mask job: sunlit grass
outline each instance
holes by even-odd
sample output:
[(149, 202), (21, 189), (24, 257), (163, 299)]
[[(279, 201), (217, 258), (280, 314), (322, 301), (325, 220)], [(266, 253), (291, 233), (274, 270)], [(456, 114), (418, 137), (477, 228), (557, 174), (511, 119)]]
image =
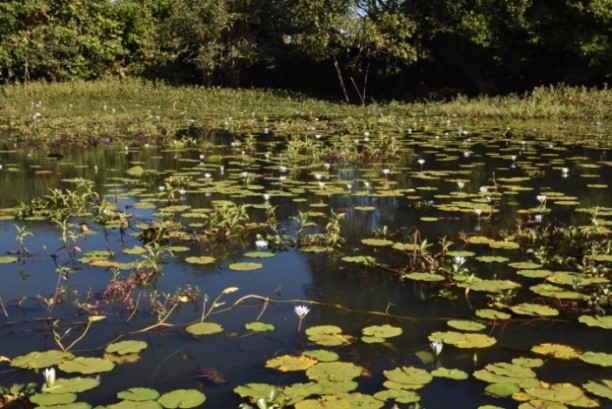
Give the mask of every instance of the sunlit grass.
[(280, 91), (168, 86), (164, 84), (130, 79), (122, 81), (77, 82), (52, 84), (39, 82), (25, 85), (7, 85), (0, 88), (3, 102), (0, 106), (0, 135), (13, 142), (45, 143), (72, 142), (91, 144), (145, 140), (164, 143), (176, 138), (181, 129), (196, 128), (228, 129), (239, 133), (260, 132), (267, 128), (275, 132), (298, 133), (313, 131), (340, 134), (358, 134), (366, 131), (403, 134), (409, 128), (425, 128), (447, 122), (450, 130), (466, 126), (477, 120), (495, 120), (515, 129), (542, 129), (564, 138), (574, 133), (581, 133), (580, 139), (596, 140), (600, 143), (610, 144), (610, 137), (604, 132), (611, 116), (612, 92), (609, 88), (600, 89), (574, 88), (565, 86), (537, 88), (528, 94), (470, 99), (460, 96), (448, 102), (388, 103), (375, 103), (364, 107), (318, 100), (294, 93)]

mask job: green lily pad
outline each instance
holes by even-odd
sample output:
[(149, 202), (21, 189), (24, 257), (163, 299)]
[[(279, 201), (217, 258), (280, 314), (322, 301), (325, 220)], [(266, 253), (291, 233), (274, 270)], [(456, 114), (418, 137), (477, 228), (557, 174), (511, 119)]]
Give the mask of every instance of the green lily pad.
[(579, 322), (587, 325), (591, 327), (598, 327), (606, 329), (612, 329), (612, 315), (602, 316), (595, 316), (583, 315), (578, 318)]
[(397, 242), (393, 244), (392, 248), (396, 250), (403, 251), (414, 251), (419, 249), (419, 245), (415, 243), (401, 243)]
[(58, 365), (65, 360), (73, 359), (74, 355), (70, 353), (57, 350), (50, 350), (42, 352), (35, 351), (25, 355), (16, 357), (11, 360), (10, 365), (14, 367), (29, 369), (36, 369), (46, 368)]
[(511, 250), (520, 248), (520, 246), (518, 243), (509, 241), (492, 241), (488, 243), (489, 247), (493, 248), (494, 249), (506, 249)]
[(495, 383), (488, 385), (485, 389), (485, 393), (497, 397), (502, 397), (500, 398), (508, 397), (515, 393), (520, 391), (521, 389), (517, 384), (513, 383)]
[(543, 266), (542, 265), (537, 263), (531, 262), (511, 262), (513, 263), (508, 263), (508, 266), (513, 268), (520, 269), (538, 269)]
[(324, 381), (337, 383), (348, 382), (359, 376), (364, 372), (363, 368), (350, 362), (344, 362), (338, 361), (336, 362), (320, 362), (306, 370), (306, 374), (309, 379), (315, 381), (320, 382)]
[(400, 277), (404, 279), (409, 279), (417, 281), (436, 282), (445, 280), (444, 276), (438, 274), (422, 272), (413, 272), (411, 273), (404, 274)]
[(414, 403), (420, 401), (420, 397), (417, 392), (412, 390), (400, 389), (389, 389), (378, 392), (373, 395), (375, 398), (383, 401), (392, 400), (399, 403), (403, 403), (407, 404), (410, 403)]
[(360, 393), (345, 393), (337, 396), (350, 403), (350, 408), (374, 409), (378, 409), (384, 407), (384, 402), (373, 397), (373, 396)]
[(376, 258), (375, 258), (371, 256), (344, 256), (346, 257), (342, 257), (342, 261), (370, 266), (376, 264)]
[(480, 380), (491, 383), (513, 383), (521, 385), (523, 384), (525, 380), (536, 380), (536, 373), (530, 368), (512, 363), (500, 362), (486, 365), (485, 368), (478, 370), (473, 373), (474, 377)]
[(244, 254), (246, 257), (257, 258), (270, 258), (275, 256), (276, 255), (272, 252), (268, 251), (251, 251)]
[(317, 399), (308, 399), (295, 403), (295, 409), (323, 409), (327, 408), (332, 409), (351, 409), (351, 403), (348, 401), (334, 395), (325, 395)]
[(526, 277), (531, 278), (544, 278), (552, 274), (553, 274), (553, 272), (549, 270), (543, 269), (521, 269), (516, 272), (516, 274)]
[(437, 341), (452, 345), (459, 348), (484, 348), (492, 346), (496, 343), (496, 339), (485, 334), (471, 333), (461, 333), (453, 331), (448, 331), (444, 332), (435, 332), (428, 336), (430, 341), (435, 342)]
[(361, 243), (365, 245), (377, 247), (391, 246), (395, 243), (394, 242), (390, 240), (377, 238), (365, 238), (361, 240)]
[(157, 401), (165, 408), (192, 408), (197, 407), (206, 401), (206, 396), (200, 391), (193, 389), (179, 389), (163, 394)]
[(253, 322), (245, 324), (245, 328), (250, 331), (259, 332), (272, 331), (275, 329), (274, 325), (256, 321), (257, 322)]
[(321, 362), (331, 362), (339, 360), (339, 356), (336, 352), (320, 349), (316, 350), (306, 351), (302, 354), (311, 357)]
[(46, 393), (58, 394), (69, 393), (77, 393), (92, 389), (98, 386), (100, 382), (100, 380), (96, 378), (84, 377), (74, 377), (70, 378), (57, 378), (53, 386), (49, 387), (43, 387), (43, 391)]
[(385, 342), (387, 338), (395, 337), (402, 334), (402, 330), (400, 327), (396, 327), (386, 324), (384, 325), (376, 325), (367, 327), (362, 329), (363, 336), (362, 339), (364, 342), (369, 343)]
[(159, 392), (155, 390), (150, 388), (140, 387), (134, 387), (117, 393), (117, 398), (130, 401), (145, 401), (156, 400), (160, 396)]
[(75, 402), (71, 403), (59, 405), (43, 406), (37, 406), (38, 409), (87, 409), (91, 409), (91, 405), (85, 402)]
[(465, 372), (458, 369), (451, 369), (440, 367), (432, 371), (431, 375), (435, 377), (441, 377), (456, 380), (465, 380), (470, 376)]
[(521, 357), (517, 358), (513, 358), (512, 360), (512, 364), (530, 368), (535, 368), (540, 367), (544, 364), (544, 360), (543, 360), (539, 358), (530, 358)]
[(550, 356), (560, 359), (574, 359), (579, 357), (580, 353), (574, 348), (568, 345), (548, 343), (541, 343), (543, 344), (535, 345), (530, 350), (538, 354)]
[(590, 364), (606, 367), (612, 366), (612, 354), (601, 352), (596, 352), (588, 351), (578, 356), (579, 359)]
[(551, 298), (562, 299), (581, 300), (587, 298), (587, 296), (583, 294), (573, 291), (567, 290), (566, 288), (557, 286), (550, 284), (545, 283), (536, 285), (530, 287), (530, 290), (535, 293), (542, 296)]
[(473, 321), (465, 320), (450, 320), (446, 323), (451, 327), (459, 330), (466, 331), (480, 331), (485, 329), (486, 325)]
[(123, 355), (137, 353), (147, 348), (148, 344), (144, 341), (134, 340), (129, 340), (125, 341), (122, 341), (110, 344), (105, 348), (105, 352), (112, 354)]
[(278, 388), (273, 385), (262, 383), (248, 383), (250, 384), (242, 385), (238, 386), (233, 389), (236, 394), (243, 398), (249, 398), (253, 402), (262, 397), (267, 397), (270, 393)]
[(583, 397), (584, 393), (581, 388), (578, 387), (569, 383), (558, 383), (544, 386), (537, 388), (529, 388), (525, 389), (526, 393), (534, 398), (543, 400), (548, 402), (565, 403), (569, 403)]
[(307, 328), (306, 333), (310, 341), (322, 346), (337, 346), (349, 344), (354, 339), (350, 336), (342, 334), (342, 329), (339, 327), (331, 325), (323, 325)]
[(265, 366), (269, 368), (275, 369), (281, 372), (297, 371), (301, 371), (306, 370), (311, 367), (317, 364), (318, 362), (316, 359), (305, 355), (283, 355), (267, 360)]
[(116, 366), (111, 362), (101, 358), (91, 357), (77, 357), (73, 359), (64, 361), (59, 364), (59, 369), (65, 372), (70, 373), (92, 374), (97, 373), (110, 372)]
[(6, 264), (15, 262), (19, 260), (18, 257), (14, 256), (0, 256), (0, 264)]
[[(297, 383), (290, 385), (286, 387), (282, 390), (283, 395), (290, 399), (286, 404), (291, 405), (301, 401), (308, 397), (315, 395), (322, 395), (322, 389), (321, 385), (315, 382), (307, 382), (305, 383)], [(268, 396), (266, 395), (259, 395), (262, 396)]]
[(520, 288), (522, 286), (520, 284), (513, 281), (507, 280), (476, 280), (470, 283), (465, 282), (457, 284), (461, 287), (469, 287), (471, 291), (486, 292), (496, 293), (498, 292), (516, 289)]
[(194, 335), (209, 335), (219, 333), (223, 331), (223, 327), (219, 324), (211, 322), (199, 322), (201, 323), (192, 324), (185, 329), (190, 333)]
[(498, 319), (504, 320), (509, 319), (511, 318), (511, 314), (506, 313), (501, 311), (490, 309), (479, 309), (475, 311), (475, 313), (479, 318), (495, 320)]
[(263, 267), (263, 264), (254, 262), (238, 262), (236, 263), (232, 263), (228, 266), (231, 270), (240, 271), (248, 271), (255, 270), (259, 269)]
[(513, 312), (520, 315), (537, 316), (557, 316), (559, 313), (559, 311), (551, 307), (544, 305), (529, 303), (524, 303), (509, 307)]
[(144, 174), (144, 170), (142, 166), (138, 165), (136, 165), (126, 170), (126, 173), (131, 176), (139, 177), (143, 175)]
[(607, 380), (605, 379), (600, 382), (592, 381), (582, 384), (582, 387), (589, 392), (597, 396), (610, 400), (612, 400), (612, 380)]
[(192, 257), (188, 257), (184, 260), (188, 263), (193, 264), (210, 264), (215, 262), (217, 260), (213, 257), (209, 256), (190, 256)]
[(156, 400), (136, 401), (124, 400), (120, 402), (106, 407), (106, 409), (162, 409), (163, 407)]
[(476, 260), (486, 263), (494, 263), (492, 262), (503, 263), (508, 261), (510, 260), (506, 257), (498, 256), (481, 256), (476, 258)]
[(419, 368), (408, 366), (404, 366), (389, 370), (382, 371), (388, 380), (384, 382), (384, 386), (390, 389), (408, 389), (412, 390), (422, 388), (433, 379), (433, 376), (425, 370)]
[(77, 400), (77, 395), (73, 393), (36, 393), (30, 397), (30, 401), (40, 406), (64, 405), (65, 404), (72, 403)]

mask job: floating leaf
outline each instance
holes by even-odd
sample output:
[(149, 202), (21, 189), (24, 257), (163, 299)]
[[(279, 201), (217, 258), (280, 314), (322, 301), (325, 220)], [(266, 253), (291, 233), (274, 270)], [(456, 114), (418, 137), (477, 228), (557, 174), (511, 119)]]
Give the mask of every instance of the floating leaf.
[(10, 365), (14, 367), (29, 369), (40, 369), (58, 365), (65, 360), (73, 359), (74, 355), (70, 353), (57, 350), (49, 350), (43, 352), (35, 351), (23, 356), (16, 357), (11, 361)]
[(435, 377), (442, 377), (457, 380), (465, 380), (470, 376), (465, 372), (458, 369), (450, 369), (441, 367), (437, 368), (431, 372), (431, 375)]
[(414, 403), (420, 401), (420, 396), (416, 392), (412, 390), (400, 389), (388, 389), (390, 390), (385, 390), (375, 393), (374, 396), (377, 399), (381, 400), (386, 401), (390, 399), (395, 401), (395, 402), (408, 404), (409, 403)]
[(253, 322), (245, 324), (246, 329), (251, 331), (260, 332), (271, 331), (275, 329), (274, 325), (256, 321), (257, 322)]
[(376, 258), (375, 258), (371, 256), (344, 256), (346, 257), (342, 257), (342, 261), (360, 264), (368, 266), (375, 265), (376, 263)]
[(518, 270), (516, 273), (519, 275), (530, 278), (544, 278), (552, 274), (553, 272), (549, 270), (543, 269), (525, 269), (521, 270)]
[(612, 366), (612, 354), (601, 352), (596, 352), (588, 351), (578, 356), (579, 359), (585, 362), (595, 365), (606, 367)]
[(579, 357), (579, 352), (574, 348), (570, 346), (561, 344), (545, 343), (541, 343), (543, 344), (536, 345), (531, 348), (531, 351), (543, 355), (551, 356), (560, 359), (574, 359)]
[(313, 366), (319, 362), (315, 359), (304, 355), (284, 355), (267, 360), (265, 366), (269, 368), (275, 369), (282, 372), (297, 371), (302, 371), (307, 369)]
[(347, 393), (338, 395), (341, 398), (349, 403), (351, 408), (374, 409), (378, 409), (384, 407), (384, 402), (373, 397), (373, 396), (360, 393)]
[(192, 324), (185, 329), (190, 333), (194, 335), (209, 335), (222, 332), (224, 327), (216, 323), (210, 322), (199, 322), (201, 323)]
[(165, 408), (193, 408), (199, 406), (206, 400), (206, 396), (198, 390), (192, 389), (179, 389), (163, 394), (157, 401)]
[(598, 327), (606, 329), (612, 329), (612, 315), (602, 316), (593, 316), (583, 315), (579, 317), (578, 321), (587, 325), (590, 327)]
[(395, 337), (401, 335), (402, 329), (398, 327), (391, 326), (391, 325), (386, 324), (384, 325), (376, 325), (367, 327), (362, 329), (363, 336), (362, 339), (364, 342), (369, 343), (385, 342), (386, 338)]
[(485, 348), (493, 345), (496, 343), (496, 339), (484, 334), (467, 333), (462, 333), (451, 331), (445, 332), (434, 332), (428, 337), (431, 342), (441, 342), (455, 346), (459, 348)]
[(588, 297), (585, 295), (574, 291), (570, 291), (564, 288), (549, 284), (544, 283), (536, 285), (530, 287), (530, 290), (535, 293), (541, 295), (545, 297), (561, 299), (567, 299), (580, 300), (585, 299)]
[(540, 264), (532, 262), (511, 262), (513, 263), (508, 263), (508, 266), (513, 268), (520, 269), (537, 269), (543, 266)]
[(215, 262), (217, 260), (213, 257), (209, 256), (190, 256), (192, 257), (188, 257), (184, 260), (188, 263), (195, 264), (210, 264)]
[(147, 348), (148, 344), (144, 341), (134, 340), (129, 340), (125, 341), (122, 341), (110, 344), (105, 348), (105, 352), (119, 355), (123, 355), (137, 353)]
[(295, 409), (323, 409), (327, 408), (332, 409), (351, 409), (351, 403), (348, 401), (333, 395), (326, 395), (328, 396), (323, 396), (317, 399), (308, 399), (295, 403)]
[(14, 256), (0, 256), (0, 264), (6, 264), (15, 262), (19, 260), (18, 257)]
[(364, 370), (363, 368), (350, 362), (321, 362), (309, 368), (306, 372), (307, 377), (311, 380), (319, 382), (325, 381), (328, 382), (347, 382), (361, 375)]
[(497, 397), (508, 397), (515, 393), (520, 391), (521, 389), (517, 384), (513, 383), (495, 383), (488, 385), (485, 389), (485, 393)]
[(136, 165), (126, 170), (126, 173), (131, 176), (139, 177), (143, 175), (144, 174), (144, 170), (142, 166), (138, 165)]
[(476, 258), (476, 260), (486, 263), (491, 263), (495, 262), (502, 263), (509, 261), (509, 259), (505, 257), (497, 256), (481, 256)]
[[(123, 401), (106, 407), (106, 409), (161, 409), (163, 408), (156, 400), (138, 401), (123, 400)], [(63, 409), (62, 407), (57, 409)]]
[(77, 395), (73, 393), (36, 393), (30, 397), (30, 401), (37, 404), (37, 405), (44, 406), (61, 405), (71, 403), (77, 399)]
[(509, 307), (513, 312), (520, 315), (537, 316), (555, 316), (559, 314), (559, 311), (551, 307), (544, 305), (529, 303), (524, 303)]
[[(297, 383), (290, 385), (286, 387), (282, 390), (283, 395), (289, 398), (291, 400), (287, 403), (290, 405), (301, 401), (310, 396), (315, 395), (322, 395), (322, 390), (321, 385), (315, 382), (309, 382), (305, 383)], [(259, 395), (262, 396), (268, 396), (266, 395)]]
[(53, 386), (49, 387), (43, 387), (43, 391), (46, 393), (77, 393), (92, 389), (98, 386), (100, 382), (98, 378), (82, 377), (74, 377), (70, 378), (57, 378)]
[(68, 373), (73, 373), (90, 374), (108, 372), (112, 370), (115, 365), (111, 362), (101, 358), (91, 357), (77, 357), (73, 359), (64, 361), (59, 364), (59, 369)]
[(342, 329), (339, 327), (331, 325), (322, 325), (308, 328), (306, 332), (310, 341), (320, 345), (329, 346), (337, 346), (349, 344), (354, 339), (350, 336), (342, 334)]
[(275, 256), (276, 255), (272, 252), (266, 251), (253, 251), (243, 254), (247, 257), (256, 258), (270, 258)]
[(228, 266), (231, 270), (240, 271), (248, 271), (255, 270), (259, 269), (263, 267), (263, 264), (254, 262), (238, 262), (236, 263), (232, 263)]
[(418, 244), (414, 243), (400, 243), (398, 242), (393, 244), (392, 248), (401, 251), (414, 251), (419, 249), (420, 248)]
[(468, 287), (471, 291), (488, 292), (494, 293), (498, 292), (511, 290), (521, 288), (520, 284), (509, 280), (479, 280), (469, 283), (460, 283), (460, 287)]
[(508, 249), (510, 250), (515, 249), (519, 249), (520, 245), (519, 244), (515, 242), (505, 241), (492, 241), (487, 244), (492, 248), (495, 249)]
[(409, 279), (417, 281), (436, 282), (445, 280), (444, 276), (432, 273), (418, 272), (412, 272), (414, 273), (409, 273), (401, 275), (401, 278), (405, 279)]
[(339, 360), (339, 356), (336, 352), (320, 349), (316, 350), (306, 351), (302, 354), (311, 357), (321, 362), (331, 362)]
[(569, 403), (583, 397), (584, 393), (580, 388), (569, 383), (559, 383), (555, 384), (547, 384), (537, 388), (528, 388), (524, 391), (529, 395), (535, 398), (550, 402), (565, 403)]
[(155, 390), (150, 388), (140, 387), (133, 387), (126, 390), (117, 393), (117, 397), (120, 399), (132, 401), (141, 401), (156, 400), (160, 396), (159, 392)]
[(419, 368), (408, 366), (404, 366), (389, 370), (382, 371), (388, 380), (389, 381), (384, 382), (385, 387), (392, 389), (417, 389), (421, 388), (431, 381), (433, 378), (431, 374), (424, 370)]
[(600, 382), (590, 381), (582, 385), (584, 389), (593, 394), (600, 397), (612, 400), (612, 380), (605, 380), (605, 379)]
[(241, 398), (249, 398), (253, 402), (262, 397), (267, 397), (271, 391), (273, 391), (278, 388), (270, 384), (260, 383), (250, 383), (245, 385), (241, 385), (234, 388), (234, 392), (238, 394)]
[(446, 323), (451, 327), (459, 330), (468, 331), (480, 331), (486, 328), (486, 325), (474, 321), (464, 320), (450, 320)]
[(487, 364), (484, 369), (478, 370), (473, 373), (474, 377), (480, 380), (491, 383), (515, 383), (523, 386), (525, 380), (536, 380), (536, 373), (530, 368), (512, 363), (500, 362), (501, 363)]
[(503, 319), (501, 320), (510, 319), (512, 315), (501, 311), (490, 309), (479, 309), (474, 313), (479, 317), (485, 319), (492, 319), (490, 320)]
[(536, 368), (541, 366), (544, 365), (544, 361), (542, 359), (538, 358), (530, 358), (521, 357), (517, 358), (513, 358), (511, 362), (515, 365), (519, 365), (525, 367), (532, 368)]
[(370, 246), (379, 247), (387, 246), (391, 246), (395, 243), (394, 242), (390, 240), (377, 238), (365, 238), (361, 240), (362, 244)]

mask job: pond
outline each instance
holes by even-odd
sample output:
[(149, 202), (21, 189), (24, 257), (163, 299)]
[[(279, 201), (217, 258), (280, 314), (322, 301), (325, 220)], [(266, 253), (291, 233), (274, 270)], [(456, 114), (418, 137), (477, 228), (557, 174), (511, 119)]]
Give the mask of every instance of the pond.
[[(602, 407), (610, 404), (612, 352), (610, 348), (610, 227), (612, 208), (609, 150), (556, 140), (538, 130), (517, 132), (500, 125), (476, 124), (464, 128), (442, 120), (435, 125), (357, 134), (317, 134), (316, 127), (300, 135), (209, 133), (161, 147), (135, 143), (129, 146), (5, 148), (0, 153), (0, 321), (0, 386), (27, 385), (3, 391), (4, 399), (67, 407), (235, 407), (264, 398), (259, 407), (367, 407), (446, 407), (452, 398), (453, 407)], [(43, 368), (57, 371), (57, 382), (43, 380)]]

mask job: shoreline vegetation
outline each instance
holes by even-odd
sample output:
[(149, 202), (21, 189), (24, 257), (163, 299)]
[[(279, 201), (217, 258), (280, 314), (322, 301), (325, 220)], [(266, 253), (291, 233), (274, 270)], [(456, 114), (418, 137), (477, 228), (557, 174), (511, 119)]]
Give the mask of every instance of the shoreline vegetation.
[(79, 144), (90, 146), (101, 144), (131, 144), (148, 143), (166, 145), (185, 137), (197, 138), (211, 131), (225, 130), (239, 134), (260, 133), (268, 130), (275, 133), (298, 134), (324, 133), (338, 135), (360, 135), (366, 132), (388, 132), (394, 128), (399, 136), (411, 128), (429, 131), (468, 129), (476, 122), (496, 121), (500, 127), (500, 135), (510, 131), (518, 137), (540, 136), (602, 147), (612, 146), (608, 123), (612, 116), (612, 90), (607, 87), (600, 88), (572, 87), (563, 85), (540, 87), (522, 95), (468, 98), (460, 95), (446, 101), (396, 102), (372, 103), (364, 106), (318, 100), (302, 94), (287, 91), (189, 86), (174, 86), (135, 79), (120, 80), (78, 81), (62, 83), (33, 82), (26, 84), (4, 85), (0, 88), (0, 137), (4, 143), (36, 145)]

